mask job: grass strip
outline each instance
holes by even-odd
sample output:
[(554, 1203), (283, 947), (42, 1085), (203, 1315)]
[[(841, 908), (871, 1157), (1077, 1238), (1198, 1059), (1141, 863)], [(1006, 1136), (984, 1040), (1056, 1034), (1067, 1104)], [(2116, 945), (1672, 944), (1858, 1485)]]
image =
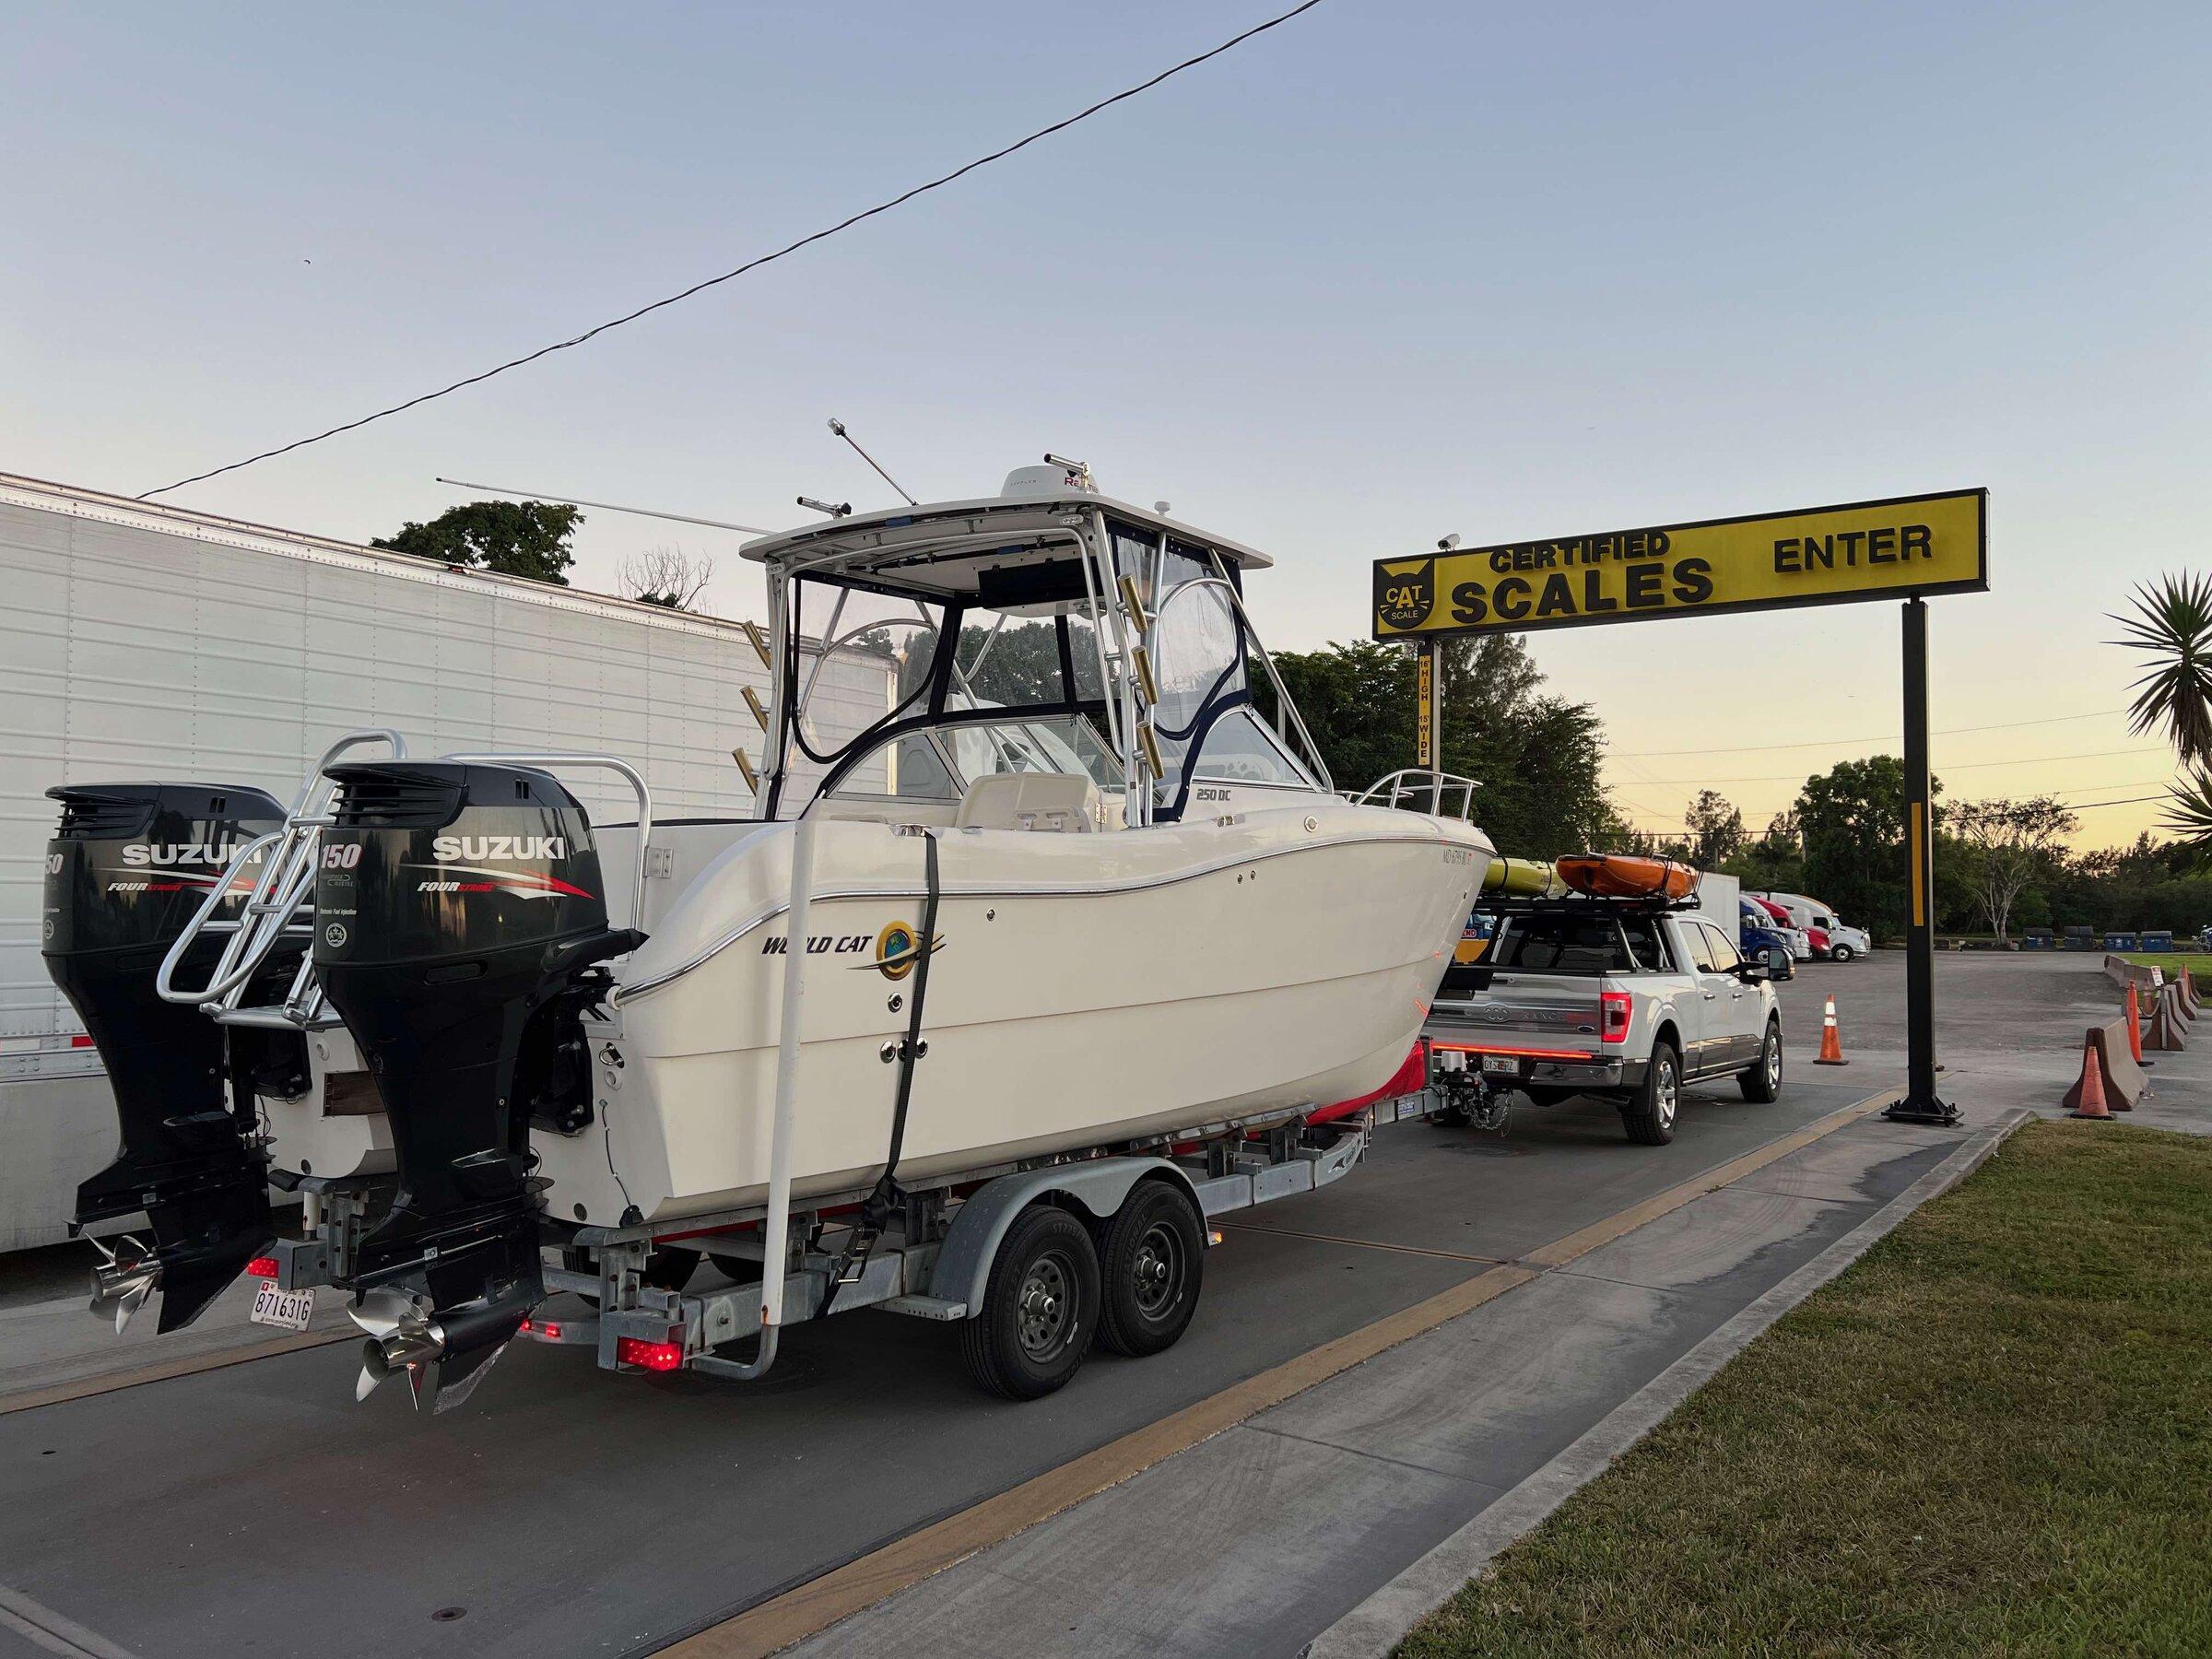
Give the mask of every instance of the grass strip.
[(2212, 1652), (2212, 1140), (2136, 1127), (2053, 1122), (2025, 1126), (1967, 1182), (1924, 1208), (1745, 1350), (1675, 1415), (1417, 1629), (1398, 1651), (1416, 1659), (1477, 1654)]

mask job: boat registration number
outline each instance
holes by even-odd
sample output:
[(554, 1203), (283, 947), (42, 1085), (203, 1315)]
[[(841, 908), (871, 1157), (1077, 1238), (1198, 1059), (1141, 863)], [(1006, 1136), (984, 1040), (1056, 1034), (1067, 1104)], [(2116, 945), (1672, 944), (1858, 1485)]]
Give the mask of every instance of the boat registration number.
[(280, 1290), (274, 1282), (265, 1281), (257, 1290), (250, 1314), (251, 1322), (294, 1331), (305, 1331), (313, 1312), (314, 1291), (312, 1288), (291, 1291)]
[(1495, 1054), (1482, 1055), (1481, 1067), (1486, 1074), (1519, 1075), (1520, 1062), (1517, 1056)]

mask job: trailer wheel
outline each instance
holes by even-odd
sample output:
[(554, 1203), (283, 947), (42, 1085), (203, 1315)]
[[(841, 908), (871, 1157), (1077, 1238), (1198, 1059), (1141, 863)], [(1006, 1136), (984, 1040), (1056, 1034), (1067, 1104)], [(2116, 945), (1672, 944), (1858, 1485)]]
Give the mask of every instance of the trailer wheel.
[(1159, 1179), (1137, 1185), (1119, 1210), (1097, 1230), (1103, 1284), (1100, 1338), (1113, 1353), (1140, 1358), (1164, 1350), (1179, 1339), (1194, 1316), (1203, 1280), (1204, 1226), (1186, 1193)]
[(1089, 1231), (1068, 1212), (1040, 1204), (1017, 1218), (1001, 1242), (991, 1269), (982, 1308), (961, 1325), (963, 1355), (978, 1386), (1009, 1399), (1035, 1399), (1061, 1388), (1079, 1368), (1097, 1329), (1101, 1276)]
[(700, 1265), (700, 1252), (675, 1246), (657, 1246), (649, 1253), (642, 1277), (647, 1284), (663, 1290), (680, 1291), (688, 1285)]
[(1679, 1100), (1679, 1062), (1672, 1046), (1663, 1041), (1654, 1045), (1642, 1085), (1620, 1108), (1628, 1137), (1637, 1144), (1653, 1146), (1668, 1144), (1673, 1139)]

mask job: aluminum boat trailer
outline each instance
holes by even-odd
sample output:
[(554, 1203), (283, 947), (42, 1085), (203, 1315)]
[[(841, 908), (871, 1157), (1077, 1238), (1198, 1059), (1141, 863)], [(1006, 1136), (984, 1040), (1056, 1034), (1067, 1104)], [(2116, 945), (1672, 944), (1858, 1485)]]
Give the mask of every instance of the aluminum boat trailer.
[[(535, 1310), (519, 1335), (545, 1344), (592, 1348), (601, 1368), (629, 1374), (688, 1370), (733, 1380), (759, 1379), (773, 1361), (779, 1326), (867, 1307), (964, 1327), (968, 1361), (982, 1384), (1018, 1398), (1036, 1393), (1036, 1359), (1056, 1358), (1051, 1387), (1071, 1376), (1096, 1336), (1119, 1353), (1155, 1353), (1178, 1339), (1196, 1309), (1203, 1250), (1221, 1241), (1212, 1218), (1331, 1185), (1365, 1157), (1377, 1122), (1426, 1110), (1419, 1095), (1370, 1104), (1349, 1117), (1314, 1125), (1297, 1114), (1269, 1124), (1206, 1124), (1145, 1149), (961, 1172), (907, 1191), (879, 1236), (870, 1236), (855, 1209), (870, 1189), (828, 1194), (790, 1217), (780, 1320), (771, 1317), (764, 1284), (765, 1206), (625, 1227), (577, 1227), (543, 1218), (540, 1241), (568, 1265), (543, 1270), (547, 1291), (578, 1295), (593, 1306), (574, 1317)], [(311, 1202), (312, 1236), (273, 1244), (274, 1282), (281, 1291), (347, 1282), (358, 1240), (382, 1205), (379, 1181), (293, 1176), (290, 1183)], [(655, 1261), (677, 1251), (685, 1280), (701, 1255), (734, 1283), (696, 1292), (655, 1280)], [(749, 1337), (759, 1341), (749, 1360), (724, 1351)]]

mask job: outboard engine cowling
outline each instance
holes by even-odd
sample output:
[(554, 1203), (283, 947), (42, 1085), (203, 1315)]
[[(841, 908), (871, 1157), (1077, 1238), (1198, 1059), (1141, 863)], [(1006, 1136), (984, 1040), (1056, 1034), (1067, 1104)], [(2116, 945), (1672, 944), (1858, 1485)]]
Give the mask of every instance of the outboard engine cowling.
[[(194, 1007), (165, 1001), (154, 988), (163, 958), (244, 843), (282, 825), (285, 810), (261, 789), (201, 784), (128, 782), (57, 787), (46, 792), (64, 810), (45, 861), (41, 947), (46, 968), (85, 1024), (113, 1089), (121, 1138), (115, 1159), (78, 1186), (71, 1230), (144, 1210), (155, 1237), (152, 1250), (131, 1239), (96, 1272), (94, 1307), (117, 1313), (118, 1328), (156, 1287), (161, 1289), (160, 1331), (186, 1325), (272, 1238), (265, 1154), (258, 1145), (253, 1104), (227, 1079), (225, 1030)], [(184, 983), (206, 982), (227, 936), (209, 930), (193, 943), (181, 967)], [(215, 919), (234, 920), (251, 888), (243, 874)]]
[(316, 875), (315, 972), (372, 1072), (391, 1125), (400, 1189), (389, 1213), (361, 1241), (352, 1285), (366, 1295), (354, 1315), (370, 1337), (361, 1393), (392, 1370), (406, 1369), (419, 1395), (427, 1366), (436, 1364), (439, 1406), (456, 1404), (543, 1294), (529, 1126), (534, 1078), (545, 1074), (556, 1015), (601, 990), (607, 976), (593, 965), (635, 947), (642, 935), (609, 927), (598, 859), (585, 810), (551, 775), (535, 769), (472, 763), (394, 761), (333, 765), (325, 773), (340, 786)]

